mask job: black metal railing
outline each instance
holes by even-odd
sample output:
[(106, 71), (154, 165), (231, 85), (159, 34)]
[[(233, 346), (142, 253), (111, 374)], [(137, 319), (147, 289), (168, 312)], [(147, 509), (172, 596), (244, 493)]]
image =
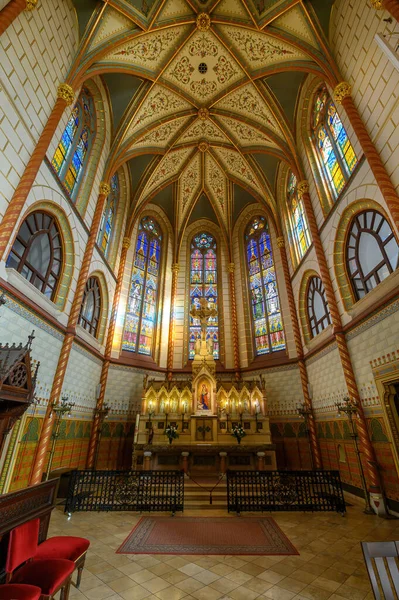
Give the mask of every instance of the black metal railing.
[(72, 472), (65, 507), (65, 512), (84, 511), (169, 511), (173, 513), (184, 510), (184, 472), (175, 470), (171, 471), (107, 471), (77, 470)]
[(312, 471), (227, 471), (228, 511), (234, 511), (238, 513), (242, 511), (335, 511), (344, 514), (346, 510), (341, 481), (339, 471), (316, 470)]

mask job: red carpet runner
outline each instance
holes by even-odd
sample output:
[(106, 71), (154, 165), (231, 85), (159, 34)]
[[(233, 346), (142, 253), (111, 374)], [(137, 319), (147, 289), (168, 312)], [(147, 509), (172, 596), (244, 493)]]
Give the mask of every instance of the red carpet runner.
[(205, 518), (189, 517), (185, 518), (157, 517), (143, 517), (120, 547), (117, 552), (123, 554), (176, 554), (215, 555), (298, 555), (297, 551), (271, 517), (225, 518)]

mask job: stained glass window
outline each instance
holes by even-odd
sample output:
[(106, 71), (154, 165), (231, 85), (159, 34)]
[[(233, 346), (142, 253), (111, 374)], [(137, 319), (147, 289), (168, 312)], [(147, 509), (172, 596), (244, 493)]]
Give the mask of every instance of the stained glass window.
[(246, 231), (245, 239), (251, 307), (255, 342), (255, 355), (263, 355), (274, 351), (283, 350), (286, 346), (279, 297), (270, 236), (267, 222), (264, 217), (256, 217), (249, 225)]
[(52, 165), (58, 175), (63, 182), (68, 192), (71, 196), (75, 194), (82, 174), (89, 151), (94, 132), (95, 113), (93, 99), (89, 91), (84, 87), (73, 109), (59, 144), (52, 160)]
[(119, 197), (119, 184), (118, 175), (115, 173), (111, 179), (110, 186), (111, 190), (106, 203), (102, 217), (98, 238), (98, 244), (106, 256), (108, 250), (117, 208), (117, 205)]
[(326, 88), (323, 86), (316, 94), (313, 107), (312, 122), (313, 137), (323, 176), (334, 197), (338, 196), (354, 169), (358, 161), (345, 129), (340, 119), (335, 106), (330, 97)]
[[(217, 266), (217, 248), (216, 241), (212, 235), (203, 232), (193, 237), (191, 244), (190, 294), (190, 304), (199, 307), (201, 298), (206, 298), (208, 304), (218, 309)], [(213, 355), (215, 359), (219, 358), (219, 340), (218, 315), (209, 319), (206, 334), (206, 339), (209, 344), (213, 346)], [(196, 339), (201, 338), (201, 327), (199, 319), (194, 318), (190, 316), (189, 341), (189, 358), (194, 359)]]
[(314, 276), (309, 279), (307, 290), (307, 313), (312, 337), (314, 337), (328, 326), (331, 322), (331, 320), (324, 287), (322, 282), (319, 277)]
[(294, 242), (294, 247), (296, 254), (297, 261), (299, 261), (305, 254), (311, 243), (307, 220), (304, 212), (303, 201), (298, 197), (297, 190), (297, 179), (293, 173), (291, 173), (288, 182), (287, 194), (289, 223), (289, 229), (291, 232), (291, 236)]
[(351, 223), (346, 243), (346, 258), (347, 272), (350, 279), (355, 296), (359, 300), (379, 284), (395, 270), (399, 268), (399, 247), (394, 234), (387, 220), (378, 212), (374, 210), (366, 210), (354, 216)]
[(162, 239), (161, 231), (156, 221), (149, 217), (144, 217), (140, 223), (134, 259), (130, 290), (128, 299), (122, 345), (122, 349), (150, 356), (152, 352), (156, 326), (158, 292), (159, 288), (161, 247)]

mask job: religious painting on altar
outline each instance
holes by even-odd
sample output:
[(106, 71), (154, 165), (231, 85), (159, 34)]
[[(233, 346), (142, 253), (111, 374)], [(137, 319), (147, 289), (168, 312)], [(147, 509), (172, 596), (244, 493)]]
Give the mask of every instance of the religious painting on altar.
[(209, 380), (204, 378), (198, 383), (197, 390), (197, 396), (196, 400), (197, 406), (197, 411), (212, 411), (212, 400), (211, 396), (212, 392), (211, 387)]

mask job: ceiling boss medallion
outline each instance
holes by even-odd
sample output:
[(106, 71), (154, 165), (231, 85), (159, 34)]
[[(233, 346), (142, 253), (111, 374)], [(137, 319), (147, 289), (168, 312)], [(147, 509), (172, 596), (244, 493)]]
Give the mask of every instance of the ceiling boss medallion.
[(207, 141), (203, 141), (199, 143), (198, 147), (200, 151), (204, 153), (205, 152), (209, 149), (209, 143)]
[(209, 118), (209, 111), (207, 108), (203, 107), (200, 107), (198, 111), (198, 118), (204, 121)]
[(209, 30), (211, 24), (211, 20), (209, 15), (206, 13), (199, 13), (196, 20), (196, 25), (198, 30), (204, 32)]

